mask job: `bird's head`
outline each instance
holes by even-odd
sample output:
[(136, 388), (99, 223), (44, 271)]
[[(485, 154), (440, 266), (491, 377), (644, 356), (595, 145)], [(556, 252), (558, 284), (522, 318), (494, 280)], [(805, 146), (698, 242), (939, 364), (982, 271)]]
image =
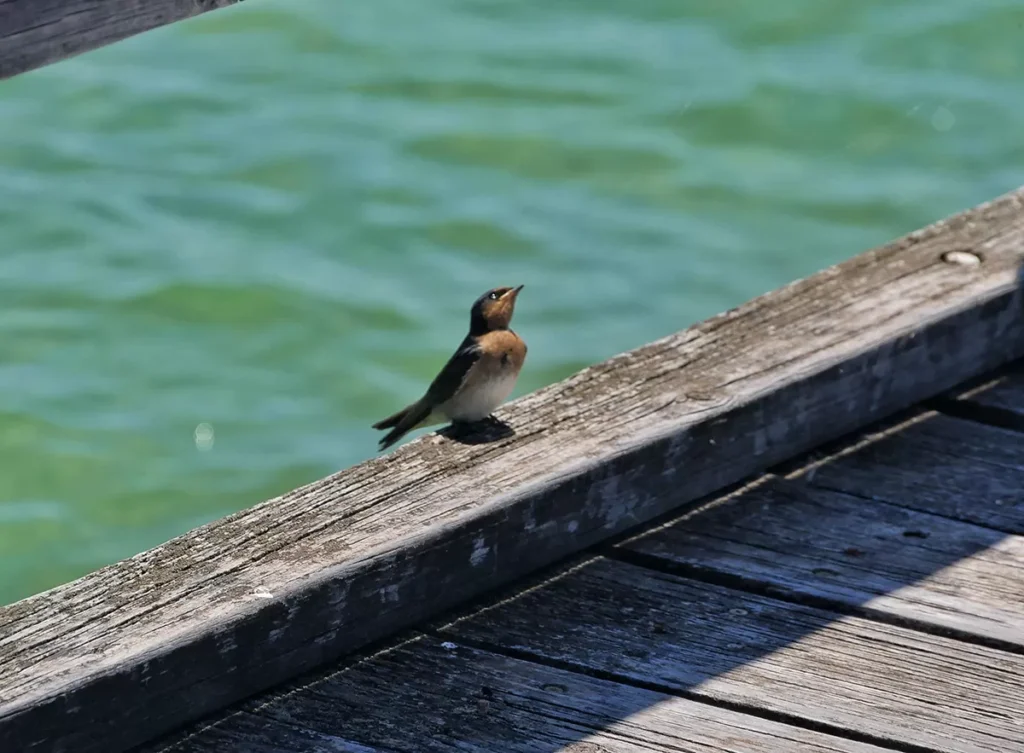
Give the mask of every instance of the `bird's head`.
[(516, 297), (524, 285), (520, 285), (516, 287), (499, 287), (487, 291), (476, 300), (471, 310), (471, 333), (476, 334), (495, 330), (506, 329), (509, 325), (513, 316)]

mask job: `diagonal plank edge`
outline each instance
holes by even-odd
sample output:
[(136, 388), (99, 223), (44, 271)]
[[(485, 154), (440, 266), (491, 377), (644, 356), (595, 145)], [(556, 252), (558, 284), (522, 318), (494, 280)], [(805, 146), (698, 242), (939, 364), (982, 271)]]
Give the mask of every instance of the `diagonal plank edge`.
[(134, 36), (161, 26), (233, 4), (242, 0), (99, 0), (0, 0), (0, 80)]
[[(327, 662), (510, 581), (1024, 355), (1024, 303), (1017, 282), (1024, 251), (1024, 193), (1024, 188), (770, 293), (650, 345), (621, 355), (516, 401), (504, 411), (517, 436), (486, 445), (461, 445), (434, 435), (186, 534), (156, 548), (0, 610), (0, 750), (116, 753)], [(975, 266), (944, 262), (949, 251), (972, 251), (984, 260)]]

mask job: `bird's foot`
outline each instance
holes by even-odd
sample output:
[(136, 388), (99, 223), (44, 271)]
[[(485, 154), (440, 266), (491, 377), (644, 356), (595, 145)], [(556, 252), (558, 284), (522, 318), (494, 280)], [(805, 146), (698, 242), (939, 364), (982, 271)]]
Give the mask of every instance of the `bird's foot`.
[(492, 414), (483, 419), (471, 422), (463, 421), (453, 421), (450, 426), (440, 432), (445, 437), (464, 444), (483, 444), (500, 440), (514, 435), (514, 430), (505, 422)]

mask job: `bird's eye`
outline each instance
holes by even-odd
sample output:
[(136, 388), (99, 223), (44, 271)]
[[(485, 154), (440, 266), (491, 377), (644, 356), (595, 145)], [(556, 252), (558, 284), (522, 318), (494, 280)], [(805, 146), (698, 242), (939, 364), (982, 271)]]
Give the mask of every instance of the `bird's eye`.
[(494, 300), (498, 300), (499, 296), (496, 292), (491, 292), (489, 295), (489, 299)]

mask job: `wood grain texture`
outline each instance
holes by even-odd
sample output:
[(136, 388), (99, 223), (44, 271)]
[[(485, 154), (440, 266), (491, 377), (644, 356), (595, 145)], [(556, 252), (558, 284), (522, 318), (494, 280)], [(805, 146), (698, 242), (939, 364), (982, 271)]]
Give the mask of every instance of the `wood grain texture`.
[(532, 657), (700, 698), (733, 704), (864, 736), (867, 741), (954, 753), (1005, 752), (1024, 748), (1024, 656), (854, 617), (792, 604), (604, 559), (599, 559), (443, 628), (441, 635), (482, 647), (493, 646), (523, 657)]
[[(607, 361), (513, 403), (502, 412), (516, 436), (489, 444), (460, 444), (435, 435), (206, 526), (65, 586), (0, 609), (0, 749), (114, 753), (315, 667), (721, 488), (1024, 354), (1024, 300), (1017, 279), (1024, 248), (1024, 191), (1018, 191), (800, 281), (674, 335)], [(967, 248), (984, 255), (983, 265), (959, 266), (943, 262), (943, 253)]]
[(265, 700), (246, 704), (213, 725), (186, 731), (137, 753), (325, 753), (332, 751), (444, 753), (648, 753), (687, 751), (694, 753), (881, 753), (884, 749), (644, 689), (593, 678), (463, 646), (443, 646), (438, 639), (424, 638), (393, 650), (327, 678)]
[(838, 453), (791, 475), (815, 487), (840, 491), (994, 528), (1006, 532), (1024, 534), (1024, 433), (986, 425), (928, 411), (903, 424), (867, 438), (855, 447)]
[(0, 0), (0, 80), (127, 38), (160, 26), (233, 4), (240, 0)]
[(643, 534), (616, 547), (618, 551), (637, 553), (692, 572), (741, 579), (764, 590), (827, 601), (1016, 646), (1024, 653), (1024, 538), (892, 504), (875, 502), (777, 479), (768, 479), (689, 519)]

